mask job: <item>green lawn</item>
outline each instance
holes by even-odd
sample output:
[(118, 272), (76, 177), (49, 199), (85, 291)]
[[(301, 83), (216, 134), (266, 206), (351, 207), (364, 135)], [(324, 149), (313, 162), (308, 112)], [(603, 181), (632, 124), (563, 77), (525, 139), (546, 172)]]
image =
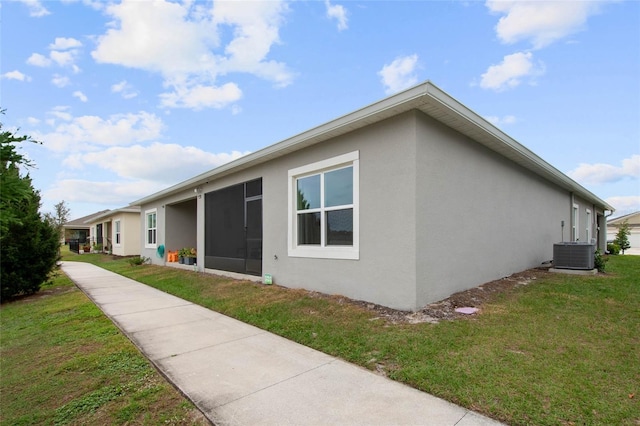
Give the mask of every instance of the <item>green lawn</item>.
[(480, 314), (453, 321), (443, 321), (437, 324), (392, 324), (376, 318), (376, 313), (340, 299), (321, 297), (302, 290), (292, 290), (151, 265), (131, 266), (125, 260), (99, 255), (66, 255), (67, 260), (88, 261), (152, 286), (372, 370), (383, 372), (392, 378), (512, 425), (640, 425), (640, 256), (610, 256), (606, 275), (582, 276), (548, 274), (532, 283), (498, 294), (483, 306)]
[(208, 423), (197, 409), (171, 386), (147, 361), (132, 344), (67, 277), (60, 273), (35, 296), (4, 304), (0, 308), (2, 330), (0, 337), (0, 425), (54, 425), (125, 424), (129, 425), (186, 424), (203, 425)]

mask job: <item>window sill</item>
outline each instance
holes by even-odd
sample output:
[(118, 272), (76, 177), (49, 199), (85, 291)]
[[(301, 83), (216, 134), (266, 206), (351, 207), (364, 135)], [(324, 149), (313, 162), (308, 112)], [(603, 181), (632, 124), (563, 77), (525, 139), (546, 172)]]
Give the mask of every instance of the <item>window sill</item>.
[(296, 247), (288, 251), (289, 257), (310, 258), (328, 259), (347, 260), (359, 260), (359, 250), (350, 247), (346, 248), (333, 247), (329, 248), (311, 247)]

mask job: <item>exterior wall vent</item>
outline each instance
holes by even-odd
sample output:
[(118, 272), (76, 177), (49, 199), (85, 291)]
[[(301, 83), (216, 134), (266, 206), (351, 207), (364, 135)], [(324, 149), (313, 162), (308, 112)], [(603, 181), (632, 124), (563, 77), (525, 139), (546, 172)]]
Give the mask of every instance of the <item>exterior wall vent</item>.
[(595, 244), (580, 242), (564, 242), (554, 244), (553, 257), (554, 268), (563, 269), (574, 269), (589, 270), (594, 269)]

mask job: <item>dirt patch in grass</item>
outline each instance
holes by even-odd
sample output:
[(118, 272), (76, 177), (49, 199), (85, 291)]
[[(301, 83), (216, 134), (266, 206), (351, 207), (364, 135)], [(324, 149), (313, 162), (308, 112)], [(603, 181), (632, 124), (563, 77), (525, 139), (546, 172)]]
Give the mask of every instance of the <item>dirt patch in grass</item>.
[(493, 300), (499, 295), (504, 294), (517, 287), (526, 285), (549, 275), (547, 268), (534, 268), (483, 284), (477, 287), (456, 293), (445, 299), (428, 305), (416, 312), (397, 310), (363, 301), (356, 301), (340, 296), (328, 296), (313, 292), (313, 297), (326, 297), (336, 300), (340, 303), (347, 303), (357, 305), (375, 314), (374, 319), (381, 319), (393, 324), (403, 324), (434, 323), (444, 320), (452, 320), (463, 317), (467, 317), (471, 315), (456, 312), (456, 308), (468, 307), (477, 308), (479, 314), (484, 304)]
[(64, 286), (62, 287), (44, 288), (33, 294), (27, 294), (19, 295), (2, 302), (3, 305), (10, 303), (20, 302), (27, 303), (36, 301), (53, 296), (72, 292), (77, 291), (76, 287)]

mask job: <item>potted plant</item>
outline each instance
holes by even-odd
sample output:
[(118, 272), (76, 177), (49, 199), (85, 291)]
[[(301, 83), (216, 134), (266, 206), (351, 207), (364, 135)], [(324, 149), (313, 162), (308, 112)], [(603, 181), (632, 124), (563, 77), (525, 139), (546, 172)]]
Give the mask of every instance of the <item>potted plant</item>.
[(197, 252), (195, 248), (186, 248), (185, 259), (184, 263), (188, 265), (194, 265), (196, 261), (197, 256)]
[(179, 264), (184, 264), (185, 262), (186, 255), (189, 249), (183, 248), (178, 251), (178, 258)]

